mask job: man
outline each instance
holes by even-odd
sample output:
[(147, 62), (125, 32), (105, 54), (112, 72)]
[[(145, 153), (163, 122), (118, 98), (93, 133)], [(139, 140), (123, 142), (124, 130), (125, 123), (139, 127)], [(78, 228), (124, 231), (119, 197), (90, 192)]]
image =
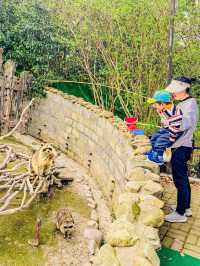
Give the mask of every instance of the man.
[(191, 190), (188, 176), (188, 172), (187, 163), (191, 156), (193, 148), (193, 135), (196, 128), (197, 123), (198, 119), (198, 108), (197, 103), (195, 98), (190, 95), (191, 81), (190, 79), (184, 77), (180, 77), (173, 80), (166, 89), (167, 91), (171, 93), (174, 99), (180, 101), (177, 107), (181, 109), (183, 114), (182, 121), (182, 128), (183, 133), (177, 141), (173, 144), (172, 149), (172, 156), (171, 163), (173, 180), (177, 190), (177, 205), (175, 210), (164, 218), (169, 222), (177, 222), (181, 223), (187, 221), (187, 217), (192, 216), (192, 211), (190, 207), (191, 199)]

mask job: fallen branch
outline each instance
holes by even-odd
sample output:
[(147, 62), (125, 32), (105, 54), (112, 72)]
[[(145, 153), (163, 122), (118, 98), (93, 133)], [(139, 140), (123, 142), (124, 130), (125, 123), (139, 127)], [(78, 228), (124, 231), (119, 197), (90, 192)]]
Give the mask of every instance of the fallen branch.
[(27, 177), (26, 180), (27, 187), (29, 190), (32, 195), (34, 193), (33, 186), (30, 181), (29, 177)]
[(19, 189), (19, 190), (16, 191), (7, 198), (5, 202), (0, 209), (0, 214), (2, 210), (3, 212), (8, 206), (13, 198), (22, 190), (25, 183), (25, 180), (21, 185)]
[(0, 197), (0, 202), (2, 202), (6, 200), (10, 195), (12, 190), (14, 187), (16, 183), (15, 180), (13, 183), (9, 188), (5, 195), (1, 198)]
[[(31, 158), (27, 155), (22, 153), (18, 153), (13, 150), (10, 146), (6, 145), (0, 145), (0, 152), (4, 152), (6, 157), (3, 162), (0, 166), (0, 189), (5, 195), (1, 195), (0, 202), (0, 215), (6, 215), (15, 213), (29, 207), (30, 205), (38, 195), (45, 194), (49, 193), (51, 187), (55, 185), (61, 188), (63, 179), (59, 179), (60, 174), (58, 170), (59, 168), (61, 169), (64, 167), (55, 167), (54, 162), (52, 163), (50, 160), (50, 168), (48, 172), (40, 176), (36, 173), (32, 171), (31, 166)], [(21, 161), (13, 166), (11, 169), (6, 169), (9, 162), (19, 159), (20, 157)], [(25, 173), (16, 173), (19, 168), (25, 165), (27, 169)], [(13, 206), (13, 202), (19, 206)], [(53, 174), (56, 173), (56, 176)]]
[(0, 169), (1, 169), (5, 168), (10, 161), (12, 152), (12, 148), (10, 146), (9, 149), (8, 149), (6, 157), (2, 164), (0, 165)]
[(22, 112), (19, 120), (15, 127), (9, 132), (6, 134), (0, 137), (0, 140), (4, 140), (3, 139), (8, 137), (12, 135), (18, 128), (23, 121), (24, 116), (35, 100), (35, 99), (34, 97), (24, 109)]

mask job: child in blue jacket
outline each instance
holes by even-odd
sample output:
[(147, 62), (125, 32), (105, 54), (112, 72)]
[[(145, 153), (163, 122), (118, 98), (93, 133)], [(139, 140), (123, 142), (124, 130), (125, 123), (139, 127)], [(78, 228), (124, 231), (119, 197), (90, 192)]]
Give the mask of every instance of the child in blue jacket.
[(171, 96), (169, 92), (163, 90), (159, 90), (154, 93), (153, 98), (149, 99), (148, 102), (158, 113), (161, 118), (161, 122), (164, 126), (152, 136), (151, 141), (152, 149), (147, 154), (148, 159), (160, 165), (164, 164), (163, 155), (166, 149), (172, 146), (176, 140), (180, 137), (182, 133), (181, 129), (182, 121), (182, 116), (183, 114), (180, 108), (173, 104)]

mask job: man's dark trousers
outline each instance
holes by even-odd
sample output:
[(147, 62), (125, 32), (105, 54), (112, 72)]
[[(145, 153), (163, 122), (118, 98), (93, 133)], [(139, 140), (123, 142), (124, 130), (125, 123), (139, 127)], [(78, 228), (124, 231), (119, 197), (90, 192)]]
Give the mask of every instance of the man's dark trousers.
[(173, 179), (175, 185), (177, 189), (177, 206), (176, 210), (180, 215), (184, 215), (186, 209), (190, 208), (191, 198), (191, 190), (188, 176), (188, 172), (187, 161), (190, 160), (193, 148), (182, 146), (172, 150), (172, 156), (171, 163)]
[(173, 144), (170, 140), (170, 134), (168, 129), (162, 128), (156, 132), (152, 137), (151, 140), (152, 150), (158, 153), (158, 155), (160, 155), (162, 156), (165, 150)]

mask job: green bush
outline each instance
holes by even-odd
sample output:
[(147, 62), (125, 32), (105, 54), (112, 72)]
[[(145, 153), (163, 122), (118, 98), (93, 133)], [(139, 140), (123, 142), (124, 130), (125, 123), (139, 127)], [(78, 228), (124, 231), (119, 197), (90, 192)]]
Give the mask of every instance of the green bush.
[[(143, 0), (139, 1), (133, 0), (66, 0), (62, 1), (40, 0), (3, 0), (0, 12), (0, 44), (5, 50), (6, 58), (13, 58), (17, 63), (19, 72), (24, 69), (32, 71), (36, 79), (33, 89), (33, 94), (41, 94), (41, 87), (44, 80), (67, 80), (87, 82), (91, 83), (95, 103), (103, 107), (113, 111), (116, 105), (127, 115), (135, 114), (140, 120), (149, 123), (157, 123), (157, 119), (146, 103), (146, 97), (150, 96), (155, 90), (166, 86), (167, 74), (168, 40), (168, 35), (170, 7), (170, 1), (162, 0)], [(175, 34), (173, 58), (174, 62), (174, 76), (186, 75), (191, 76), (200, 76), (199, 29), (199, 5), (193, 4), (186, 0), (179, 0), (175, 20)], [(194, 90), (196, 96), (200, 86), (195, 85)]]

